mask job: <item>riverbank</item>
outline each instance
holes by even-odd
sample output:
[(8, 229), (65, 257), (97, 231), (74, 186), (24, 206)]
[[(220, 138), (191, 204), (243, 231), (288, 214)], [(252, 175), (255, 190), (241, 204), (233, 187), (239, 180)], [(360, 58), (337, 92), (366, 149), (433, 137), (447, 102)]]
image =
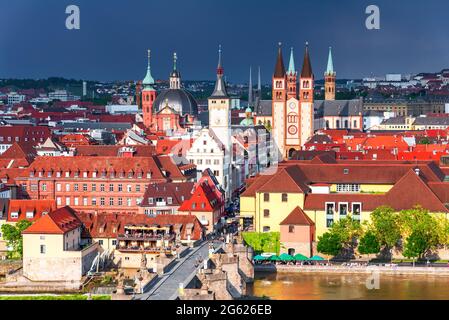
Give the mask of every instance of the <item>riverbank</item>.
[(338, 266), (340, 265), (332, 266), (325, 266), (315, 265), (311, 266), (289, 265), (255, 265), (254, 268), (255, 272), (282, 273), (324, 273), (347, 274), (370, 274), (374, 273), (400, 275), (436, 275), (449, 276), (449, 267), (414, 267), (392, 266)]

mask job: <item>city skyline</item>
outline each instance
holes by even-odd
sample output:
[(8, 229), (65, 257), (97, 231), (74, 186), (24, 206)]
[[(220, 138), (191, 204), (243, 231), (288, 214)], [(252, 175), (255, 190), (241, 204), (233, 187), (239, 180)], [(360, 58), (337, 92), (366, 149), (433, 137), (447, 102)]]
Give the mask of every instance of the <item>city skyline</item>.
[[(284, 0), (281, 4), (248, 0), (241, 4), (235, 1), (222, 2), (218, 14), (216, 3), (196, 0), (172, 3), (135, 1), (133, 6), (110, 0), (107, 7), (99, 3), (77, 1), (81, 14), (81, 30), (66, 30), (64, 24), (66, 18), (65, 9), (70, 3), (51, 1), (43, 8), (28, 0), (22, 0), (12, 4), (0, 3), (0, 9), (6, 16), (0, 23), (0, 28), (11, 31), (0, 34), (0, 78), (46, 78), (51, 76), (102, 81), (127, 80), (139, 80), (144, 77), (146, 66), (146, 49), (151, 48), (154, 77), (158, 79), (166, 79), (171, 69), (173, 52), (178, 52), (178, 64), (183, 80), (213, 80), (218, 44), (223, 45), (223, 60), (228, 82), (247, 83), (251, 64), (255, 71), (260, 65), (263, 83), (270, 83), (275, 62), (278, 42), (283, 42), (284, 59), (288, 58), (290, 47), (294, 47), (296, 64), (300, 65), (304, 49), (304, 42), (309, 41), (312, 64), (316, 79), (322, 79), (326, 66), (328, 47), (332, 47), (337, 78), (358, 78), (389, 73), (401, 73), (436, 72), (446, 67), (444, 56), (449, 55), (449, 45), (445, 40), (444, 31), (449, 25), (443, 16), (449, 4), (437, 0), (421, 5), (411, 0), (408, 6), (382, 1), (376, 2), (380, 9), (381, 30), (368, 30), (365, 26), (367, 1), (348, 1), (344, 6), (328, 1), (318, 3)], [(279, 20), (283, 30), (278, 30), (277, 24), (263, 22)], [(290, 18), (287, 12), (296, 12)]]

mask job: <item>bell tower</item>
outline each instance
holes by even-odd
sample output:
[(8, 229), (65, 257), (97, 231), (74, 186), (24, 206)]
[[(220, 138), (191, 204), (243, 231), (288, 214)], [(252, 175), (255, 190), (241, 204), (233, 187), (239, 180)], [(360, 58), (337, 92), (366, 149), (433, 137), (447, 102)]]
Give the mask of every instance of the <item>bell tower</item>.
[(151, 67), (150, 62), (151, 56), (151, 52), (152, 51), (148, 50), (148, 63), (147, 72), (146, 76), (142, 82), (143, 87), (142, 94), (142, 102), (141, 100), (142, 105), (143, 119), (145, 127), (150, 128), (152, 125), (152, 114), (154, 101), (156, 100), (156, 91), (153, 86), (155, 83), (154, 79), (151, 74)]
[(333, 64), (332, 53), (332, 49), (333, 48), (329, 47), (329, 54), (328, 58), (327, 69), (324, 75), (325, 81), (325, 100), (333, 101), (335, 98), (336, 92), (335, 94), (336, 84), (336, 72), (334, 71)]
[(289, 66), (287, 73), (287, 79), (288, 95), (287, 93), (288, 99), (293, 98), (297, 98), (297, 71), (295, 70), (295, 66), (293, 48), (291, 48)]
[(304, 145), (307, 141), (313, 134), (314, 128), (314, 77), (310, 60), (308, 43), (306, 41), (306, 45), (302, 69), (300, 77), (300, 108), (301, 126), (300, 128), (301, 132), (301, 145)]
[(273, 76), (272, 81), (272, 131), (273, 139), (277, 146), (279, 153), (279, 158), (282, 158), (284, 154), (285, 144), (285, 125), (287, 94), (287, 80), (285, 68), (283, 60), (282, 49), (282, 44), (279, 43), (277, 59)]

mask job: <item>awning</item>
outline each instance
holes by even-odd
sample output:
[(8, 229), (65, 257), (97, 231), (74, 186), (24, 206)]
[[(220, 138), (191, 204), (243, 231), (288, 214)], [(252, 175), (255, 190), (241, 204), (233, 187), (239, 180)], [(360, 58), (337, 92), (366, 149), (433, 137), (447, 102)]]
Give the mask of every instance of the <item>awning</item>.
[(294, 257), (293, 257), (290, 255), (286, 253), (282, 253), (284, 254), (281, 254), (279, 258), (280, 258), (281, 261), (293, 261), (295, 260)]
[(296, 254), (294, 257), (295, 260), (298, 261), (306, 261), (310, 259), (305, 256), (301, 254)]

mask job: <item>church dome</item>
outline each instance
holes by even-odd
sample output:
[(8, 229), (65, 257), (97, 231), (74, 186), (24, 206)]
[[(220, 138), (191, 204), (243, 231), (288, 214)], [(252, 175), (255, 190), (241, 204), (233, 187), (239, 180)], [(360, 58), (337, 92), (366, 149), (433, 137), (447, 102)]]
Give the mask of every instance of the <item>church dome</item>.
[(185, 90), (181, 89), (169, 89), (161, 92), (157, 97), (154, 103), (154, 111), (158, 112), (164, 108), (167, 105), (182, 115), (188, 114), (196, 116), (198, 115), (198, 107), (197, 103), (191, 94)]

